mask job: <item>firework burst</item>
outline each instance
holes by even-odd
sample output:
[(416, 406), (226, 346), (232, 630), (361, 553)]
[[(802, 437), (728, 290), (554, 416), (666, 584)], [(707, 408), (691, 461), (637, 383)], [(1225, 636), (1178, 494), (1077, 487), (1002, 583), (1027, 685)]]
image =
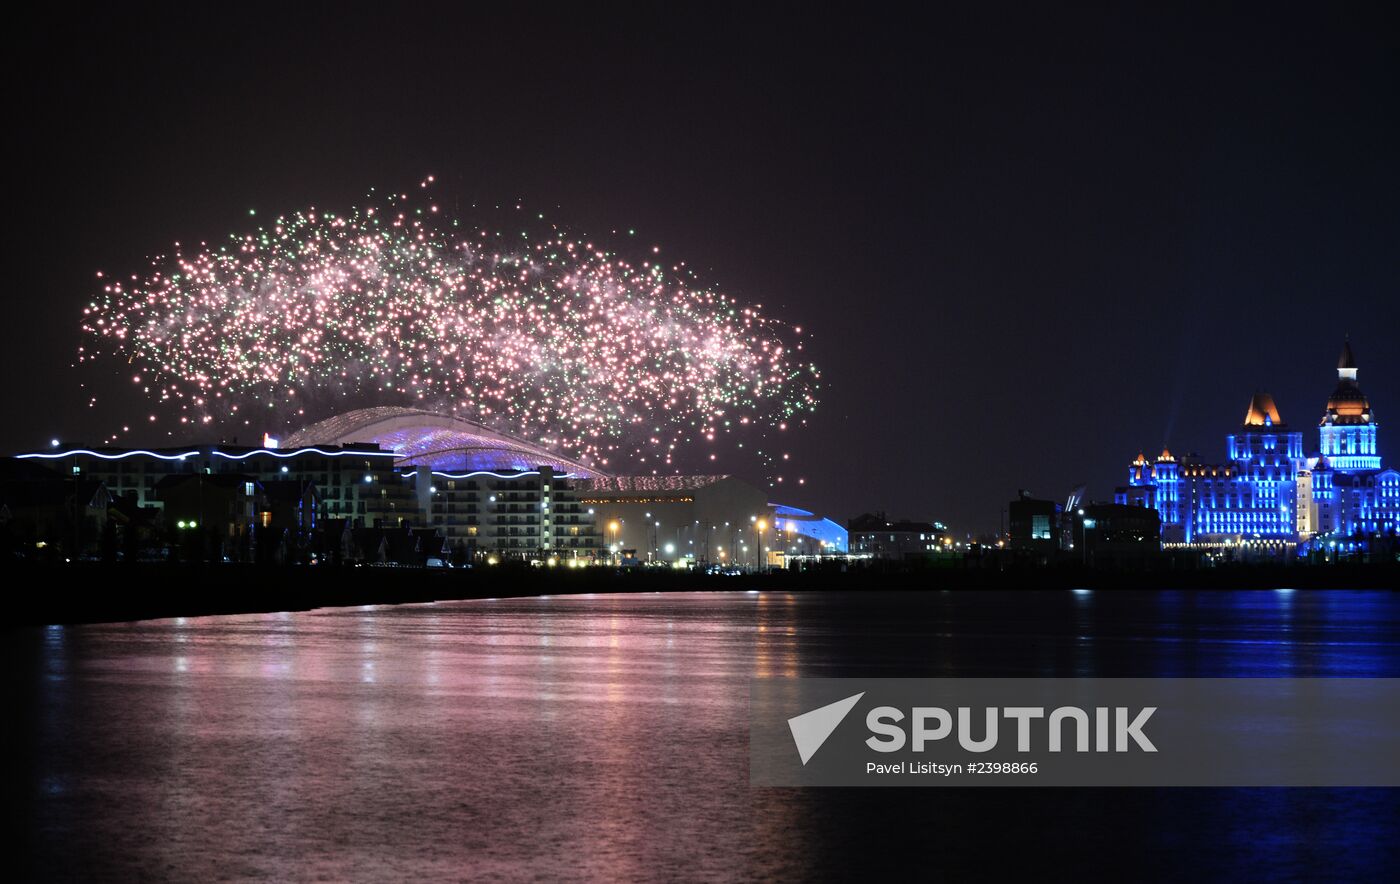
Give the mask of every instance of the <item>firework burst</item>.
[(684, 263), (663, 263), (656, 248), (644, 260), (631, 261), (599, 242), (576, 238), (516, 206), (507, 230), (446, 218), (429, 197), (430, 178), (414, 193), (375, 198), (343, 215), (309, 209), (288, 215), (215, 247), (181, 248), (154, 258), (145, 274), (109, 280), (84, 311), (80, 362), (124, 360), (133, 385), (160, 404), (159, 417), (189, 427), (230, 423), (274, 429), (303, 424), (336, 411), (368, 404), (410, 404), (462, 416), (604, 466), (623, 457), (650, 465), (670, 464), (682, 449), (756, 428), (785, 429), (815, 407), (819, 372), (803, 358), (802, 332), (699, 282)]

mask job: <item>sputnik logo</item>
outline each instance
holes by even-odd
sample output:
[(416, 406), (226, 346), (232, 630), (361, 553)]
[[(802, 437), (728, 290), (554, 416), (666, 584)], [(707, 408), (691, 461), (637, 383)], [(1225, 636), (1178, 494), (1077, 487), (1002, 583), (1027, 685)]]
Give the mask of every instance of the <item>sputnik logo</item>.
[(788, 719), (788, 724), (803, 765), (814, 755), (864, 695), (865, 691)]

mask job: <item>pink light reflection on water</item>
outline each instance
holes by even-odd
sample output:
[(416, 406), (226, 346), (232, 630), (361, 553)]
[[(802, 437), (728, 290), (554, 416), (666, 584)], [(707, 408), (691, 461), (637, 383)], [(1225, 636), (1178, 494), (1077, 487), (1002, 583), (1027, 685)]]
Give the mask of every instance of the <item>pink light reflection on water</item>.
[[(79, 700), (103, 726), (78, 738), (102, 747), (102, 762), (80, 763), (86, 837), (107, 844), (107, 855), (137, 875), (177, 867), (183, 876), (259, 875), (379, 878), (402, 874), (522, 874), (623, 879), (733, 865), (751, 834), (733, 820), (750, 818), (746, 749), (748, 679), (757, 674), (796, 674), (798, 661), (794, 632), (782, 623), (792, 604), (780, 596), (670, 595), (565, 597), (204, 618), (82, 627), (82, 647), (59, 691)], [(128, 836), (133, 821), (140, 821), (139, 844)]]

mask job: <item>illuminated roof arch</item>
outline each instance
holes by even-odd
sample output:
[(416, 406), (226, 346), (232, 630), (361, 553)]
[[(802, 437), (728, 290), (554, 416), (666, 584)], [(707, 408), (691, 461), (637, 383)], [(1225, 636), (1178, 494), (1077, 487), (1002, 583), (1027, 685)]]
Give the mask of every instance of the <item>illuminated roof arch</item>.
[(543, 466), (580, 477), (606, 477), (606, 473), (529, 441), (508, 435), (458, 417), (405, 407), (382, 406), (352, 410), (310, 425), (280, 440), (279, 445), (284, 448), (318, 445), (344, 445), (356, 443), (372, 443), (401, 455), (400, 465), (426, 465), (436, 470), (464, 472), (482, 470), (528, 470)]
[(774, 524), (779, 532), (787, 531), (822, 543), (822, 553), (848, 553), (848, 530), (830, 519), (819, 516), (807, 510), (791, 506), (776, 504), (770, 504), (773, 510)]

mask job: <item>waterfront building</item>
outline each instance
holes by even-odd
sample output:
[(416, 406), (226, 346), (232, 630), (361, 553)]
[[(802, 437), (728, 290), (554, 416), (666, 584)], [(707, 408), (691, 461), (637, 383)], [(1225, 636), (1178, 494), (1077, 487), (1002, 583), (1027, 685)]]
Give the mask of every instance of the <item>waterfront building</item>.
[(108, 516), (113, 504), (113, 497), (107, 485), (99, 479), (76, 475), (65, 475), (17, 460), (0, 461), (0, 537), (6, 545), (13, 543), (40, 544), (39, 550), (65, 548), (94, 544), (108, 528)]
[[(225, 548), (235, 547), (258, 528), (283, 527), (302, 538), (319, 529), (335, 533), (402, 528), (414, 535), (413, 547), (454, 558), (601, 559), (624, 547), (643, 551), (645, 560), (736, 561), (741, 547), (750, 565), (759, 562), (754, 550), (777, 543), (775, 531), (787, 531), (789, 544), (831, 542), (833, 551), (844, 552), (844, 531), (804, 510), (770, 504), (764, 491), (731, 476), (618, 477), (530, 442), (457, 418), (409, 408), (378, 407), (351, 411), (311, 425), (283, 439), (266, 438), (264, 446), (198, 445), (154, 449), (84, 448), (20, 454), (14, 463), (48, 466), (47, 474), (91, 479), (133, 507), (159, 510), (170, 533), (192, 522), (217, 532)], [(393, 532), (391, 546), (405, 539)], [(441, 540), (423, 541), (424, 531)]]
[(458, 472), (415, 470), (410, 479), (416, 488), (427, 490), (425, 526), (436, 529), (450, 548), (462, 547), (468, 556), (495, 555), (510, 557), (560, 557), (573, 559), (595, 557), (601, 549), (601, 539), (591, 510), (580, 502), (579, 481), (574, 475), (544, 464), (535, 468), (512, 471), (471, 470)]
[(236, 473), (205, 474), (201, 471), (164, 475), (156, 484), (155, 489), (168, 524), (180, 535), (195, 531), (202, 537), (217, 537), (220, 543), (230, 551), (249, 544), (260, 522), (259, 512), (270, 513), (262, 484), (252, 475)]
[(1027, 494), (1023, 493), (1008, 505), (1010, 546), (1014, 549), (1036, 553), (1043, 557), (1053, 555), (1060, 547), (1062, 507), (1054, 501), (1034, 498)]
[(1326, 404), (1318, 429), (1318, 448), (1307, 454), (1303, 430), (1288, 425), (1269, 393), (1254, 393), (1239, 430), (1226, 436), (1226, 460), (1211, 464), (1192, 454), (1178, 459), (1167, 449), (1151, 461), (1141, 452), (1129, 466), (1129, 483), (1116, 489), (1115, 502), (1153, 508), (1160, 514), (1163, 540), (1170, 544), (1217, 545), (1258, 543), (1292, 545), (1317, 541), (1354, 543), (1363, 538), (1394, 533), (1400, 521), (1400, 473), (1383, 467), (1378, 447), (1378, 425), (1368, 400), (1359, 387), (1357, 365), (1349, 343), (1345, 343), (1339, 360), (1337, 385)]
[(954, 541), (943, 523), (905, 520), (891, 520), (882, 513), (866, 513), (851, 519), (848, 524), (850, 554), (879, 560), (898, 561), (932, 557), (950, 550)]
[(1083, 561), (1095, 567), (1128, 568), (1150, 564), (1160, 553), (1161, 518), (1158, 510), (1141, 506), (1118, 503), (1087, 503), (1076, 512), (1077, 541)]

